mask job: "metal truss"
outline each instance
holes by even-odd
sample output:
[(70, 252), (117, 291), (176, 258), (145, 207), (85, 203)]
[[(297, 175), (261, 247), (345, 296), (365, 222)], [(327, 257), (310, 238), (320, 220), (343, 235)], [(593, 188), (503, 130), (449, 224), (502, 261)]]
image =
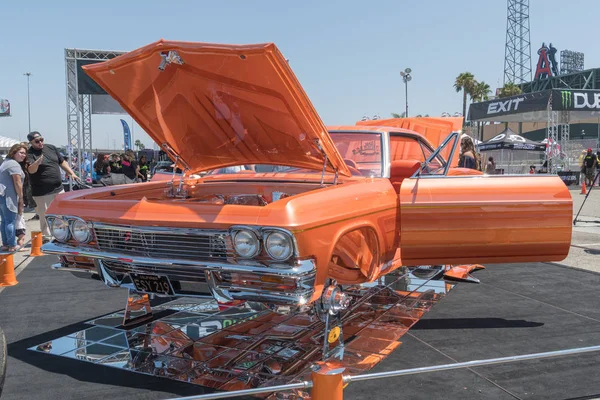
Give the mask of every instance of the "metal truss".
[(67, 134), (68, 152), (70, 157), (75, 156), (78, 161), (76, 170), (79, 174), (79, 176), (83, 176), (82, 160), (85, 152), (91, 155), (92, 151), (91, 95), (80, 95), (78, 90), (77, 69), (77, 61), (82, 60), (103, 61), (111, 59), (125, 53), (120, 51), (89, 50), (81, 49), (65, 49), (66, 83), (67, 111)]
[(552, 109), (552, 96), (551, 94), (548, 104), (547, 133), (548, 145), (549, 151), (546, 152), (546, 159), (548, 163), (548, 172), (552, 174), (556, 173), (557, 169), (557, 162), (559, 159), (559, 155), (555, 154), (552, 150), (552, 146), (558, 143), (558, 113)]
[(591, 69), (585, 71), (564, 75), (554, 76), (550, 78), (538, 80), (526, 83), (521, 86), (523, 92), (528, 93), (552, 89), (595, 89), (600, 88), (600, 69)]
[(561, 152), (565, 154), (569, 154), (570, 135), (570, 115), (568, 111), (562, 111), (561, 114), (561, 129), (560, 142)]
[(521, 84), (530, 81), (532, 76), (531, 53), (530, 39), (529, 16), (529, 0), (508, 0), (507, 9), (507, 23), (505, 52), (504, 83), (509, 83)]

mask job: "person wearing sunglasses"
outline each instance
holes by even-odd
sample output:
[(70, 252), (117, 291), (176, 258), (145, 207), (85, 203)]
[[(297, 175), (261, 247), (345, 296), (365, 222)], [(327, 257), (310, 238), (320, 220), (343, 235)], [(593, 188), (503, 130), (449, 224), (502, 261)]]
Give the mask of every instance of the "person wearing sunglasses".
[(31, 146), (28, 150), (27, 155), (27, 169), (30, 175), (32, 194), (36, 204), (36, 212), (39, 216), (41, 230), (45, 240), (49, 240), (51, 236), (45, 217), (46, 211), (56, 195), (64, 192), (60, 169), (63, 169), (67, 175), (78, 181), (80, 180), (74, 173), (68, 163), (63, 157), (55, 146), (44, 143), (44, 139), (39, 132), (34, 131), (26, 135)]

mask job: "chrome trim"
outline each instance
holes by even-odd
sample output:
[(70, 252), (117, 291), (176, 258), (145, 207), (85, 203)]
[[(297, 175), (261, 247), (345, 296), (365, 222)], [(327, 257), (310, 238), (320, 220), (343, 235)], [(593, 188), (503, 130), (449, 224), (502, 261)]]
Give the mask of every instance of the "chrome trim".
[[(458, 143), (459, 145), (459, 139), (458, 132), (456, 132), (456, 137), (454, 142), (453, 142), (451, 151), (448, 159), (446, 162), (446, 164), (443, 175), (446, 176), (448, 172), (454, 156), (456, 149)], [(450, 134), (452, 135), (451, 136), (455, 133), (454, 132)]]
[[(179, 258), (188, 258), (192, 260), (201, 259), (211, 259), (224, 261), (232, 259), (236, 256), (232, 247), (230, 232), (226, 229), (209, 229), (177, 228), (142, 226), (118, 225), (99, 223), (92, 223), (93, 228), (96, 239), (96, 247), (104, 251), (127, 255), (166, 258), (170, 257)], [(119, 236), (126, 232), (132, 233), (127, 240)]]
[(122, 262), (130, 262), (134, 264), (140, 264), (152, 266), (195, 267), (200, 271), (209, 270), (214, 271), (241, 272), (274, 275), (285, 277), (298, 277), (309, 274), (315, 270), (315, 263), (313, 259), (300, 260), (286, 268), (281, 264), (273, 267), (268, 264), (247, 260), (244, 264), (240, 263), (234, 264), (226, 262), (216, 262), (199, 260), (177, 259), (163, 259), (148, 257), (130, 256), (119, 253), (114, 253), (102, 251), (95, 248), (80, 246), (75, 246), (63, 243), (50, 242), (42, 245), (42, 251), (47, 254), (86, 257), (96, 259), (103, 259)]
[[(94, 237), (95, 236), (92, 228), (91, 224), (84, 220), (84, 219), (77, 217), (67, 217), (67, 220), (69, 224), (69, 228), (71, 237), (73, 239), (79, 243), (85, 244), (90, 242)], [(75, 222), (77, 222), (78, 221), (83, 222), (87, 228), (88, 232), (88, 234), (86, 240), (82, 241), (77, 240), (75, 237), (73, 230), (73, 226)]]
[[(314, 291), (314, 281), (316, 274), (316, 265), (313, 259), (300, 260), (288, 268), (275, 268), (256, 262), (245, 264), (230, 264), (226, 262), (209, 262), (185, 260), (160, 259), (144, 257), (128, 257), (121, 254), (104, 252), (96, 249), (87, 247), (51, 242), (43, 245), (41, 250), (47, 254), (80, 256), (94, 259), (96, 270), (90, 271), (92, 275), (96, 272), (102, 281), (109, 287), (121, 287), (132, 288), (128, 274), (128, 269), (132, 272), (136, 271), (136, 266), (163, 268), (157, 274), (164, 274), (174, 281), (181, 282), (206, 282), (212, 296), (219, 301), (224, 302), (235, 300), (257, 301), (283, 305), (303, 305), (308, 303)], [(237, 283), (222, 280), (220, 273), (237, 273), (254, 274), (259, 281), (261, 276), (274, 276), (294, 280), (295, 290), (288, 290), (269, 289), (267, 281), (264, 288), (256, 288), (241, 286)], [(174, 288), (176, 296), (197, 296), (206, 297), (209, 293), (191, 292)], [(120, 263), (123, 267), (121, 271), (112, 271), (108, 262)], [(55, 265), (53, 269), (75, 272), (83, 272), (73, 268)], [(162, 271), (170, 267), (174, 269), (172, 274)], [(183, 271), (189, 272), (189, 275), (181, 276)]]
[[(437, 148), (425, 161), (418, 170), (414, 172), (411, 178), (419, 177), (432, 176), (430, 175), (423, 175), (421, 174), (425, 165), (427, 165), (432, 160), (440, 154), (442, 149), (446, 146), (451, 139), (458, 137), (459, 133), (457, 132), (451, 132), (448, 136)], [(443, 175), (434, 175), (437, 177), (446, 177), (446, 175), (452, 159), (451, 158), (448, 160), (446, 160), (446, 164)], [(451, 156), (453, 156), (456, 145), (455, 143)], [(444, 158), (440, 156), (441, 160)]]
[(390, 140), (390, 132), (382, 132), (382, 166), (381, 177), (390, 179), (391, 169), (391, 161), (390, 150), (391, 152), (390, 145), (391, 141)]
[(127, 231), (134, 230), (146, 233), (170, 233), (180, 235), (212, 234), (222, 232), (226, 232), (226, 230), (201, 229), (191, 228), (179, 228), (155, 226), (138, 226), (115, 224), (109, 224), (98, 222), (92, 222), (93, 228), (110, 229), (123, 230)]
[(453, 179), (460, 178), (493, 179), (505, 178), (509, 177), (532, 178), (551, 178), (549, 177), (559, 178), (558, 175), (546, 174), (507, 174), (503, 175), (452, 175), (448, 176), (440, 175), (422, 175), (418, 177), (412, 177), (410, 178), (429, 179)]
[[(264, 249), (271, 259), (278, 261), (286, 261), (294, 254), (295, 250), (294, 242), (290, 236), (281, 232), (275, 231), (272, 230), (264, 236)], [(290, 253), (287, 257), (281, 258), (276, 257), (272, 254), (270, 249), (268, 245), (268, 241), (270, 237), (275, 234), (281, 234), (289, 243), (290, 249)]]
[[(71, 232), (69, 220), (66, 216), (61, 215), (57, 215), (51, 214), (53, 215), (47, 215), (45, 216), (49, 231), (56, 240), (62, 242), (68, 242), (71, 237)], [(67, 236), (63, 239), (58, 239), (54, 234), (54, 232), (52, 228), (52, 222), (56, 219), (60, 219), (64, 221), (67, 225)]]
[[(261, 251), (261, 240), (259, 236), (255, 230), (243, 228), (242, 229), (230, 230), (231, 240), (233, 249), (236, 255), (237, 256), (243, 259), (252, 259), (258, 255)], [(256, 244), (256, 250), (250, 255), (245, 256), (241, 254), (237, 249), (236, 242), (236, 236), (242, 232), (247, 232), (255, 238)]]
[(268, 255), (266, 247), (266, 238), (270, 232), (278, 232), (282, 233), (290, 238), (292, 242), (293, 250), (291, 256), (283, 260), (272, 259), (278, 262), (283, 262), (288, 260), (293, 257), (294, 258), (298, 258), (299, 254), (297, 242), (295, 237), (293, 233), (287, 229), (276, 227), (267, 227), (244, 225), (234, 225), (229, 228), (229, 233), (231, 236), (232, 244), (233, 246), (233, 238), (234, 232), (241, 230), (248, 230), (254, 232), (258, 239), (261, 249)]

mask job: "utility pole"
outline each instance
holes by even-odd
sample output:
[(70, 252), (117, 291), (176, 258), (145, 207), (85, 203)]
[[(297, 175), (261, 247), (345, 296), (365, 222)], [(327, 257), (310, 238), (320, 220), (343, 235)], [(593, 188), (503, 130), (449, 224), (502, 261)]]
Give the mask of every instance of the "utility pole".
[(27, 76), (27, 93), (28, 113), (28, 133), (32, 132), (31, 131), (31, 124), (30, 101), (30, 76), (33, 75), (29, 72), (27, 72), (23, 74), (26, 76)]
[(409, 118), (408, 111), (408, 82), (412, 80), (412, 78), (411, 74), (412, 70), (410, 68), (406, 68), (405, 70), (400, 72), (400, 74), (405, 84), (405, 118)]

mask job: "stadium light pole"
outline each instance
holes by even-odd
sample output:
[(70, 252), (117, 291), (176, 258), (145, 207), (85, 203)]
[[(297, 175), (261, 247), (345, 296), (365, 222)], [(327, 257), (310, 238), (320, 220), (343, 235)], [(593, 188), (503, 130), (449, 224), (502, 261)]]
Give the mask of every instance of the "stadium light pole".
[(28, 133), (32, 132), (31, 131), (31, 120), (30, 115), (31, 117), (30, 110), (30, 76), (33, 75), (29, 72), (27, 72), (23, 74), (26, 76), (27, 76), (27, 93), (28, 113)]
[(407, 118), (409, 117), (408, 112), (408, 82), (412, 80), (411, 72), (412, 72), (411, 68), (406, 68), (405, 70), (400, 72), (400, 74), (405, 84), (405, 117)]

